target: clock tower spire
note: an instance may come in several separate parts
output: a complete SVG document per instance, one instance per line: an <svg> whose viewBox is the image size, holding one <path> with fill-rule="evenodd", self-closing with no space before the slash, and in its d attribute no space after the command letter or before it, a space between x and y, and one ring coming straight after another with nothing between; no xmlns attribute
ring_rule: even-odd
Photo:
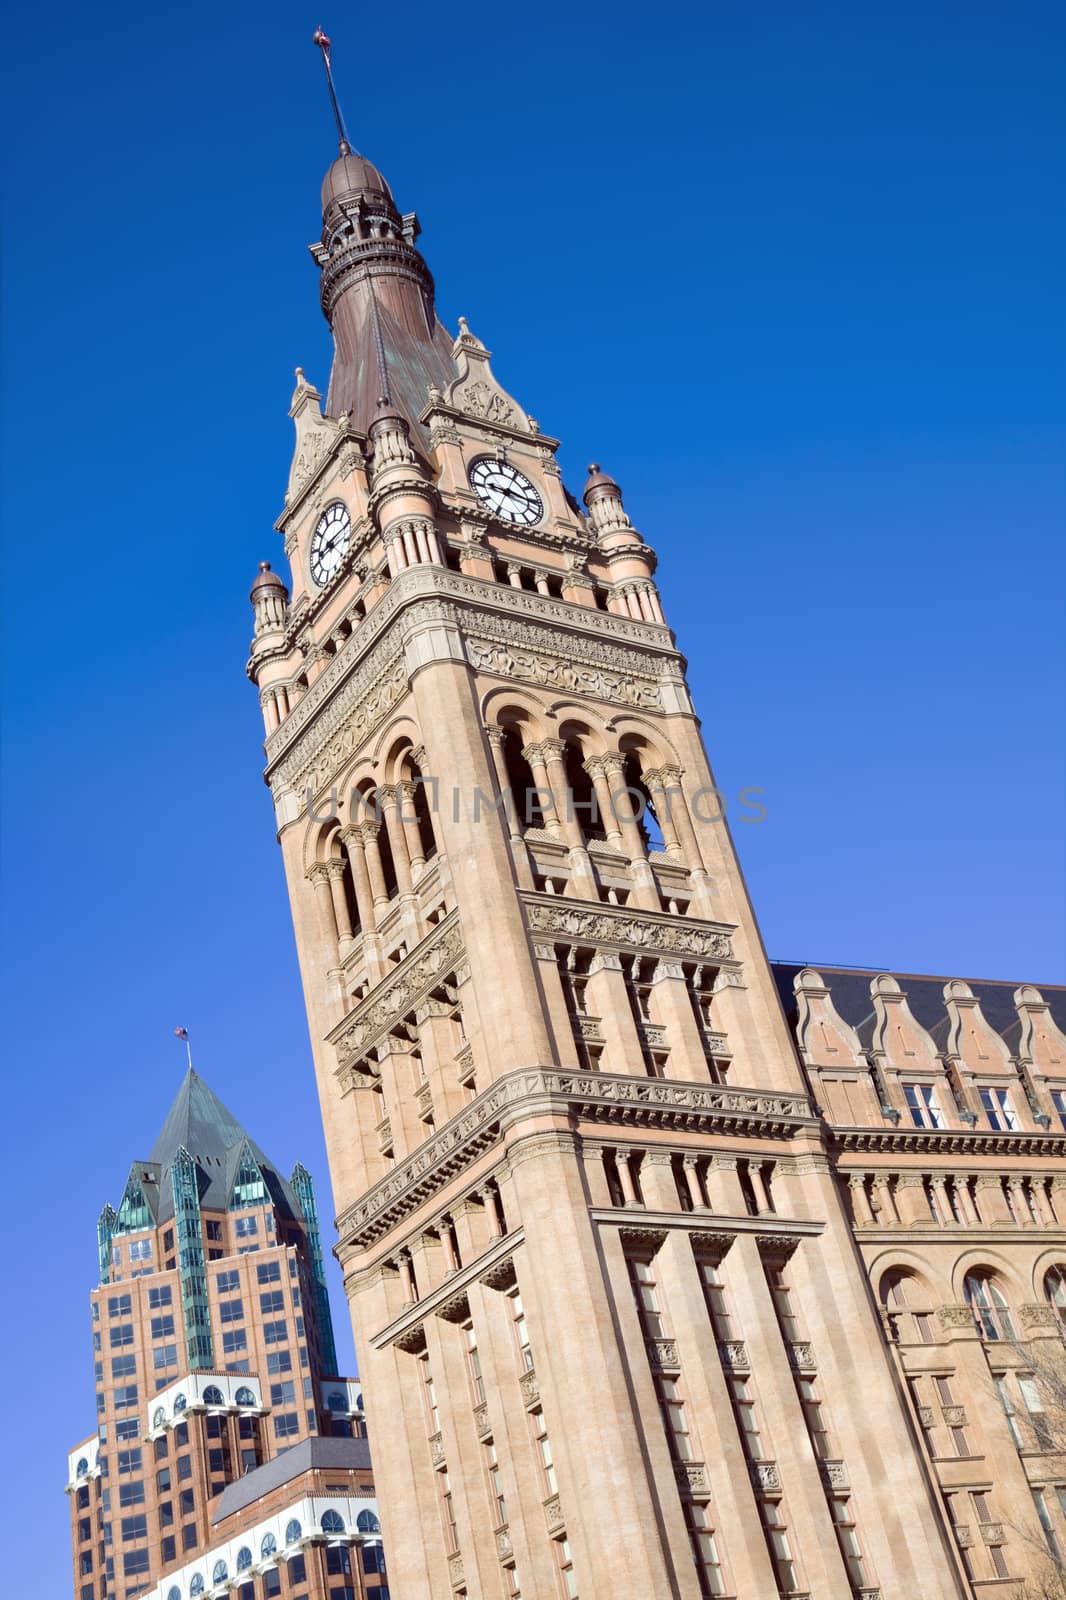
<svg viewBox="0 0 1066 1600"><path fill-rule="evenodd" d="M493 375L491 353L461 317L454 341L440 324L413 214L401 214L382 174L347 144L324 179L322 240L312 247L336 350L327 402L299 369L290 409L297 436L279 528L292 583L265 568L254 585L255 629L248 666L266 720L266 772L288 884L359 1365L375 1419L373 1447L392 1582L408 1600L445 1596L763 1596L800 1587L841 1600L854 1592L834 1519L843 1505L895 1594L953 1595L923 1474L912 1470L898 1397L879 1347L852 1342L869 1321L866 1287L720 807L679 654L654 585L655 555L631 522L615 479L593 466L581 502L564 487L552 439ZM840 1475L822 1482L811 1450L793 1352L811 1350L836 1409ZM745 1467L751 1361L778 1431L775 1459ZM805 1530L802 1585L780 1566L786 1518ZM886 1456L864 1423L870 1413L898 1417L898 1449ZM785 1261L797 1308L778 1322ZM728 1283L738 1320L718 1348ZM860 1369L863 1406L849 1404Z"/></svg>

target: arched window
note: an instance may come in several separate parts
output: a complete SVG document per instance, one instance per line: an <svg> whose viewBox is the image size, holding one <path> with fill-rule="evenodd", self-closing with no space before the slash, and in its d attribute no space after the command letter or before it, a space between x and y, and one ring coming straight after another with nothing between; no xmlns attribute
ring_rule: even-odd
<svg viewBox="0 0 1066 1600"><path fill-rule="evenodd" d="M345 1533L345 1524L341 1515L335 1510L326 1510L322 1516L320 1526L323 1533L330 1535L339 1535Z"/></svg>
<svg viewBox="0 0 1066 1600"><path fill-rule="evenodd" d="M236 1559L236 1570L239 1572L247 1570L252 1566L253 1558L251 1549L245 1545L239 1549Z"/></svg>
<svg viewBox="0 0 1066 1600"><path fill-rule="evenodd" d="M277 1549L277 1544L276 1539L273 1533L269 1532L263 1536L261 1543L261 1557L266 1557L275 1553Z"/></svg>
<svg viewBox="0 0 1066 1600"><path fill-rule="evenodd" d="M181 1592L177 1585L172 1585L167 1593L167 1600L181 1600Z"/></svg>
<svg viewBox="0 0 1066 1600"><path fill-rule="evenodd" d="M287 1524L285 1530L285 1537L286 1545L290 1545L299 1541L302 1536L302 1526L298 1519L291 1519Z"/></svg>
<svg viewBox="0 0 1066 1600"><path fill-rule="evenodd" d="M1044 1277L1043 1284L1045 1297L1055 1309L1060 1321L1066 1324L1066 1268L1056 1265L1049 1269Z"/></svg>
<svg viewBox="0 0 1066 1600"><path fill-rule="evenodd" d="M416 763L412 763L410 781L414 783L413 811L416 818L421 847L426 860L430 860L436 853L437 849L430 802L421 770Z"/></svg>
<svg viewBox="0 0 1066 1600"><path fill-rule="evenodd" d="M505 732L503 742L503 754L510 792L510 805L518 830L523 833L527 827L544 828L544 817L539 795L532 770L523 753L524 744L522 731L510 726Z"/></svg>
<svg viewBox="0 0 1066 1600"><path fill-rule="evenodd" d="M162 1406L158 1406L153 1410L152 1425L154 1429L162 1428L165 1423L165 1411Z"/></svg>
<svg viewBox="0 0 1066 1600"><path fill-rule="evenodd" d="M224 1396L220 1388L216 1385L209 1385L204 1389L202 1398L205 1404L213 1406L225 1406L225 1401Z"/></svg>
<svg viewBox="0 0 1066 1600"><path fill-rule="evenodd" d="M881 1301L889 1315L888 1321L891 1328L891 1336L906 1342L915 1339L922 1343L934 1343L936 1338L932 1318L932 1308L928 1291L916 1275L904 1269L896 1268L886 1272L881 1279L879 1291Z"/></svg>
<svg viewBox="0 0 1066 1600"><path fill-rule="evenodd" d="M644 781L639 756L631 751L625 756L624 775L624 784L631 791L627 798L631 804L645 847L646 851L664 852L665 844L650 791Z"/></svg>
<svg viewBox="0 0 1066 1600"><path fill-rule="evenodd" d="M179 1392L175 1397L173 1403L173 1410L176 1414L185 1411L187 1404L187 1399L185 1395Z"/></svg>
<svg viewBox="0 0 1066 1600"><path fill-rule="evenodd" d="M199 1596L203 1594L205 1589L205 1580L201 1573L195 1573L191 1580L189 1587L189 1592L190 1596Z"/></svg>
<svg viewBox="0 0 1066 1600"><path fill-rule="evenodd" d="M250 1406L255 1407L258 1402L255 1394L248 1386L240 1386L235 1393L235 1404L243 1406Z"/></svg>
<svg viewBox="0 0 1066 1600"><path fill-rule="evenodd" d="M215 1585L224 1581L228 1578L228 1569L226 1561L220 1558L215 1564L213 1569L212 1580Z"/></svg>
<svg viewBox="0 0 1066 1600"><path fill-rule="evenodd" d="M327 1396L327 1408L332 1412L345 1412L349 1409L346 1395L343 1391L337 1390L331 1390Z"/></svg>
<svg viewBox="0 0 1066 1600"><path fill-rule="evenodd" d="M571 803L574 816L586 841L606 840L607 829L598 804L592 779L585 769L583 751L575 739L567 739L564 748L564 767L571 795Z"/></svg>
<svg viewBox="0 0 1066 1600"><path fill-rule="evenodd" d="M357 1528L359 1532L366 1534L375 1534L380 1532L380 1523L378 1517L371 1511L365 1509L359 1512L357 1519Z"/></svg>
<svg viewBox="0 0 1066 1600"><path fill-rule="evenodd" d="M76 1467L76 1477L79 1478L86 1476L88 1473L88 1463L87 1458L83 1457L78 1460Z"/></svg>
<svg viewBox="0 0 1066 1600"><path fill-rule="evenodd" d="M964 1281L964 1293L982 1337L987 1340L1014 1340L1016 1336L1006 1298L990 1272L979 1270L967 1274Z"/></svg>

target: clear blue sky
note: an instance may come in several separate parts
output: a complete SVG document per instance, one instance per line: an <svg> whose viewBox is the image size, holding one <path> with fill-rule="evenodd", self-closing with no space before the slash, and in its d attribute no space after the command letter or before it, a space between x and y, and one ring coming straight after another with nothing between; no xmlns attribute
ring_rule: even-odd
<svg viewBox="0 0 1066 1600"><path fill-rule="evenodd" d="M31 1424L9 1461L19 1537L5 1557L5 1591L67 1594L64 1452L94 1421L86 1293L94 1275L93 1219L152 1141L183 1069L172 1027L189 1024L199 1068L278 1162L308 1161L330 1210L283 878L261 768L259 711L243 675L256 561L282 558L274 531L291 451L287 405L297 362L324 388L330 354L307 243L319 233L318 184L334 148L312 27L328 28L352 137L388 174L402 209L418 209L446 325L463 312L493 351L498 375L554 435L572 487L595 458L620 478L633 519L660 553L663 599L683 645L721 787L765 789L767 821L737 829L739 848L772 956L1040 982L1062 978L1063 247L1061 78L1066 14L1060 4L905 1L889 9L830 3L540 4L520 29L518 8L422 4L309 12L271 0L224 6L60 5L20 14L7 97L6 414L6 1160L12 1267L31 1280L16 1296L6 1422Z"/></svg>

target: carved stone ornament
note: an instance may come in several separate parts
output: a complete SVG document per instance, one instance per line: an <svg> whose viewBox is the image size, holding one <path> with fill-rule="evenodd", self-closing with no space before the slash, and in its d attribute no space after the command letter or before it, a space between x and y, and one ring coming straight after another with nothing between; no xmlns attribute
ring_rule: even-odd
<svg viewBox="0 0 1066 1600"><path fill-rule="evenodd" d="M543 1502L547 1526L549 1534L553 1534L565 1526L559 1495L553 1495Z"/></svg>
<svg viewBox="0 0 1066 1600"><path fill-rule="evenodd" d="M646 1346L649 1362L652 1367L661 1372L678 1371L680 1366L676 1341L672 1339L657 1339L648 1341Z"/></svg>
<svg viewBox="0 0 1066 1600"><path fill-rule="evenodd" d="M495 1264L479 1279L480 1283L492 1289L506 1293L516 1285L517 1280L513 1258L509 1257Z"/></svg>
<svg viewBox="0 0 1066 1600"><path fill-rule="evenodd" d="M435 1314L441 1319L454 1324L462 1324L470 1319L470 1307L467 1295L464 1291L449 1298L436 1307Z"/></svg>
<svg viewBox="0 0 1066 1600"><path fill-rule="evenodd" d="M765 1491L778 1491L781 1487L776 1461L764 1460L749 1463L749 1471L754 1485L757 1489Z"/></svg>
<svg viewBox="0 0 1066 1600"><path fill-rule="evenodd" d="M958 1405L943 1406L943 1415L944 1423L949 1427L965 1427L967 1423L966 1411L964 1406Z"/></svg>
<svg viewBox="0 0 1066 1600"><path fill-rule="evenodd" d="M409 686L402 653L395 653L391 660L373 659L346 684L308 732L308 737L297 745L271 776L272 783L293 789L303 798L308 789L316 796L359 751L369 735L406 695Z"/></svg>
<svg viewBox="0 0 1066 1600"><path fill-rule="evenodd" d="M935 1424L935 1416L933 1408L928 1406L919 1406L918 1411L919 1421L923 1429L931 1429Z"/></svg>
<svg viewBox="0 0 1066 1600"><path fill-rule="evenodd" d="M505 1528L496 1529L495 1537L497 1554L500 1560L505 1561L513 1556L513 1546L509 1531Z"/></svg>
<svg viewBox="0 0 1066 1600"><path fill-rule="evenodd" d="M732 953L728 929L709 927L705 922L651 913L637 913L621 908L585 909L570 905L560 905L527 894L523 896L528 927L535 933L548 933L578 942L596 945L604 944L710 960L730 958Z"/></svg>
<svg viewBox="0 0 1066 1600"><path fill-rule="evenodd" d="M692 1461L684 1463L676 1463L674 1468L676 1480L681 1491L698 1495L707 1494L709 1487L705 1465L703 1462Z"/></svg>
<svg viewBox="0 0 1066 1600"><path fill-rule="evenodd" d="M527 1409L537 1404L540 1399L539 1384L534 1370L530 1370L523 1373L520 1378L520 1390L522 1395L523 1403Z"/></svg>
<svg viewBox="0 0 1066 1600"><path fill-rule="evenodd" d="M451 351L460 376L448 387L443 398L446 405L483 421L529 432L529 419L513 398L504 391L492 373L490 363L491 353L477 337L470 332L465 318L459 318L460 331Z"/></svg>
<svg viewBox="0 0 1066 1600"><path fill-rule="evenodd" d="M437 1468L445 1463L445 1455L442 1434L438 1431L428 1439L429 1447L432 1465Z"/></svg>
<svg viewBox="0 0 1066 1600"><path fill-rule="evenodd" d="M662 710L662 692L656 683L581 663L560 653L547 653L520 649L510 642L486 641L471 637L466 640L466 655L472 667L477 671L637 708Z"/></svg>
<svg viewBox="0 0 1066 1600"><path fill-rule="evenodd" d="M457 1552L449 1556L448 1563L449 1579L453 1589L461 1587L465 1582L465 1572L462 1554Z"/></svg>
<svg viewBox="0 0 1066 1600"><path fill-rule="evenodd" d="M811 1343L793 1341L788 1344L788 1352L790 1363L795 1370L801 1373L815 1372L816 1368L816 1361Z"/></svg>
<svg viewBox="0 0 1066 1600"><path fill-rule="evenodd" d="M1060 1324L1058 1316L1054 1307L1046 1303L1039 1302L1022 1304L1018 1309L1023 1326L1030 1328L1058 1328Z"/></svg>
<svg viewBox="0 0 1066 1600"><path fill-rule="evenodd" d="M620 1230L619 1237L624 1249L647 1258L653 1257L667 1237L665 1230L642 1227L625 1227Z"/></svg>
<svg viewBox="0 0 1066 1600"><path fill-rule="evenodd" d="M487 1406L480 1406L475 1409L474 1414L475 1429L480 1439L492 1433L492 1426L489 1416Z"/></svg>
<svg viewBox="0 0 1066 1600"><path fill-rule="evenodd" d="M390 976L333 1031L329 1038L337 1050L339 1066L343 1068L353 1060L366 1055L382 1038L387 1036L401 1019L418 1005L454 964L464 949L457 914L453 913L416 947Z"/></svg>
<svg viewBox="0 0 1066 1600"><path fill-rule="evenodd" d="M973 1330L975 1326L973 1314L967 1305L946 1305L937 1308L937 1316L943 1328L948 1329Z"/></svg>
<svg viewBox="0 0 1066 1600"><path fill-rule="evenodd" d="M706 1261L714 1261L717 1265L726 1254L734 1242L735 1236L729 1233L705 1231L691 1231L688 1236L694 1252L697 1256Z"/></svg>
<svg viewBox="0 0 1066 1600"><path fill-rule="evenodd" d="M741 1341L729 1341L719 1345L719 1350L723 1366L733 1370L750 1370L750 1364L745 1343Z"/></svg>
<svg viewBox="0 0 1066 1600"><path fill-rule="evenodd" d="M845 1490L850 1486L846 1464L843 1460L821 1460L818 1465L823 1481L828 1488L835 1490Z"/></svg>
<svg viewBox="0 0 1066 1600"><path fill-rule="evenodd" d="M426 1338L423 1325L420 1323L407 1330L397 1338L395 1342L398 1348L409 1354L419 1355L426 1349Z"/></svg>

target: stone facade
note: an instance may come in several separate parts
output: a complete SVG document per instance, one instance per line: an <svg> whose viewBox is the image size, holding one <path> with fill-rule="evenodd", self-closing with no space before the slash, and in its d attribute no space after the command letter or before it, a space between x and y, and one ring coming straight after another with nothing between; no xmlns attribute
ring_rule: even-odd
<svg viewBox="0 0 1066 1600"><path fill-rule="evenodd" d="M267 767L294 922L361 1376L383 1425L372 1437L391 1581L402 1600L713 1595L948 1600L1025 1571L1043 1537L1024 1487L1036 1469L1010 1444L994 1383L1004 1327L973 1285L1002 1282L1026 1338L1059 1339L1045 1271L1066 1258L1062 1117L1050 1095L1066 1075L1061 1038L1036 990L1019 990L1020 1036L996 1046L965 984L948 985L944 1038L921 1037L899 982L877 977L865 1032L833 1012L832 982L807 969L796 978L796 1035L789 1027L724 821L679 654L654 587L655 555L630 523L615 481L591 468L582 510L562 485L551 440L494 378L488 352L464 323L450 344L432 310L432 280L379 172L347 154L327 175L319 263L338 346L327 406L299 371L291 409L298 439L280 528L292 573L288 587L265 565L252 591L256 627L248 668L264 709ZM943 1128L915 1127L910 1084L945 1083ZM991 1128L980 1090L1010 1085L1016 1126ZM966 1429L966 1450L947 1463L939 1453L950 1428ZM366 372L375 373L381 404L368 410Z"/></svg>

